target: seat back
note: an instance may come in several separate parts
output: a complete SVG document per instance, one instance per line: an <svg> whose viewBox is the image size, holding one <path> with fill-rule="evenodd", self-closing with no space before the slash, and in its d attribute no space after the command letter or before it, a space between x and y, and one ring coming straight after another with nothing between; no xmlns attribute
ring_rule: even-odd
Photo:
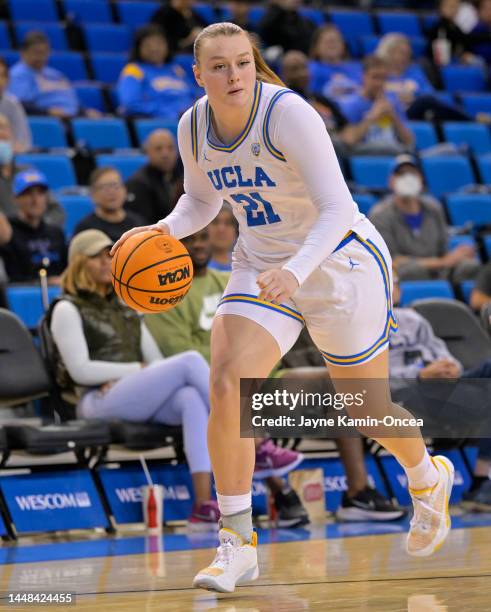
<svg viewBox="0 0 491 612"><path fill-rule="evenodd" d="M414 302L412 306L417 312L430 322L436 335L445 341L450 351L463 365L465 369L477 366L483 361L491 357L491 340L482 328L477 319L469 307L461 302L455 300L427 299Z"/></svg>
<svg viewBox="0 0 491 612"><path fill-rule="evenodd" d="M51 388L49 377L42 359L34 344L30 333L17 316L5 309L0 309L0 404L17 405L48 394Z"/></svg>
<svg viewBox="0 0 491 612"><path fill-rule="evenodd" d="M441 156L422 158L422 164L423 172L430 192L436 197L440 197L448 193L456 191L462 187L475 183L475 178L468 158L456 155L454 156Z"/></svg>

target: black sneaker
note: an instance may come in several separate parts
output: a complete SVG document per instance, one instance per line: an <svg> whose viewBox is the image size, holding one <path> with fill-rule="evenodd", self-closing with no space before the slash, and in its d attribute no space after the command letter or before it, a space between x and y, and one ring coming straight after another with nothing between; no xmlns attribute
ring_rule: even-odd
<svg viewBox="0 0 491 612"><path fill-rule="evenodd" d="M396 505L379 493L378 491L367 486L366 488L350 498L345 491L343 494L342 502L336 513L336 519L344 521L387 521L396 520L406 515L406 510Z"/></svg>
<svg viewBox="0 0 491 612"><path fill-rule="evenodd" d="M275 505L277 512L277 526L281 528L289 528L302 526L308 524L310 521L307 512L303 506L298 496L294 490L290 489L287 494L281 491L275 494Z"/></svg>
<svg viewBox="0 0 491 612"><path fill-rule="evenodd" d="M491 512L491 480L487 479L478 488L471 492L467 492L463 496L461 504L466 510L477 512Z"/></svg>

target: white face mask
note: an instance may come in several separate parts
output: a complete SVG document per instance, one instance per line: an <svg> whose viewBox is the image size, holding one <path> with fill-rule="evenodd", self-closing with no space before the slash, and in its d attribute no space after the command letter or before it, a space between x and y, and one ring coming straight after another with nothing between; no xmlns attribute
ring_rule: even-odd
<svg viewBox="0 0 491 612"><path fill-rule="evenodd" d="M415 197L421 194L423 189L422 179L416 173L408 172L394 178L394 191L398 196L407 197Z"/></svg>

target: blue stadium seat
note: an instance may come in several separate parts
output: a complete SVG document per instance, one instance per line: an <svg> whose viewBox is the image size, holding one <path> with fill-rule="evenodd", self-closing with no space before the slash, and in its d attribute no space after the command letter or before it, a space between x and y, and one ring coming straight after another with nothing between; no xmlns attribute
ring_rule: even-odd
<svg viewBox="0 0 491 612"><path fill-rule="evenodd" d="M477 113L487 113L491 114L491 94L487 93L468 94L462 94L462 104L467 113L473 116L474 118Z"/></svg>
<svg viewBox="0 0 491 612"><path fill-rule="evenodd" d="M488 261L491 261L491 234L489 235L484 236L484 245Z"/></svg>
<svg viewBox="0 0 491 612"><path fill-rule="evenodd" d="M216 23L219 19L219 14L215 12L214 8L206 3L193 3L193 9L207 24Z"/></svg>
<svg viewBox="0 0 491 612"><path fill-rule="evenodd" d="M486 90L486 80L484 70L479 66L453 65L449 65L441 68L441 74L445 89L451 92L462 91L477 92Z"/></svg>
<svg viewBox="0 0 491 612"><path fill-rule="evenodd" d="M371 194L353 194L353 200L357 203L360 210L363 214L367 215L370 210L377 200L377 198Z"/></svg>
<svg viewBox="0 0 491 612"><path fill-rule="evenodd" d="M454 156L448 156L428 157L422 159L422 166L426 181L430 192L436 197L456 191L460 188L475 183L475 178L468 158L456 155Z"/></svg>
<svg viewBox="0 0 491 612"><path fill-rule="evenodd" d="M460 283L459 288L461 292L462 296L467 304L469 304L471 294L476 282L475 280L468 280Z"/></svg>
<svg viewBox="0 0 491 612"><path fill-rule="evenodd" d="M49 61L49 65L60 71L68 78L72 81L83 81L88 79L87 69L83 58L81 54L76 52L69 51L65 52L53 52L50 56Z"/></svg>
<svg viewBox="0 0 491 612"><path fill-rule="evenodd" d="M248 13L249 22L252 26L257 27L259 23L265 15L266 10L264 6L256 5L252 5Z"/></svg>
<svg viewBox="0 0 491 612"><path fill-rule="evenodd" d="M64 6L65 16L72 21L78 24L97 23L112 23L113 20L109 4L106 0L64 0Z"/></svg>
<svg viewBox="0 0 491 612"><path fill-rule="evenodd" d="M418 16L414 13L390 12L379 12L377 16L378 23L381 34L385 34L393 32L403 33L408 36L421 36L422 34Z"/></svg>
<svg viewBox="0 0 491 612"><path fill-rule="evenodd" d="M136 119L134 123L138 144L141 146L149 134L155 130L164 128L170 130L177 139L177 122L160 119Z"/></svg>
<svg viewBox="0 0 491 612"><path fill-rule="evenodd" d="M0 51L0 55L6 62L9 67L16 63L20 60L20 55L19 51L7 49L5 49Z"/></svg>
<svg viewBox="0 0 491 612"><path fill-rule="evenodd" d="M95 24L91 24L83 26L84 35L89 53L100 52L127 53L132 43L131 32L127 25L113 24L107 24L103 25Z"/></svg>
<svg viewBox="0 0 491 612"><path fill-rule="evenodd" d="M11 47L11 41L8 29L6 22L2 21L0 21L0 49L10 49Z"/></svg>
<svg viewBox="0 0 491 612"><path fill-rule="evenodd" d="M104 149L127 148L131 147L129 135L125 122L121 119L117 118L88 119L84 118L76 118L72 120L72 129L74 137L76 143L83 143L91 149Z"/></svg>
<svg viewBox="0 0 491 612"><path fill-rule="evenodd" d="M352 156L350 161L353 178L358 185L370 188L383 189L387 188L388 180L393 162L393 157Z"/></svg>
<svg viewBox="0 0 491 612"><path fill-rule="evenodd" d="M420 281L404 281L400 283L401 295L401 300L400 305L404 307L409 305L416 300L428 298L442 298L455 299L454 291L451 284L445 280L422 280Z"/></svg>
<svg viewBox="0 0 491 612"><path fill-rule="evenodd" d="M476 226L480 226L491 225L491 194L452 194L447 197L446 204L450 221L454 226L461 226L468 222L472 222Z"/></svg>
<svg viewBox="0 0 491 612"><path fill-rule="evenodd" d="M92 213L94 209L94 205L90 197L82 195L60 195L57 199L60 204L63 208L65 212L65 218L64 229L67 239L70 239L76 226L82 218Z"/></svg>
<svg viewBox="0 0 491 612"><path fill-rule="evenodd" d="M445 140L459 145L464 144L468 145L471 151L476 154L491 152L491 137L489 129L486 125L477 123L463 122L445 122L443 125L443 132Z"/></svg>
<svg viewBox="0 0 491 612"><path fill-rule="evenodd" d="M133 29L138 28L148 23L153 15L158 9L160 5L158 2L135 0L137 1L128 1L124 0L116 3L116 8L119 19L122 23Z"/></svg>
<svg viewBox="0 0 491 612"><path fill-rule="evenodd" d="M30 116L28 119L29 126L31 130L33 143L34 147L42 148L46 149L56 147L68 147L63 125L59 119L54 117L46 117Z"/></svg>
<svg viewBox="0 0 491 612"><path fill-rule="evenodd" d="M438 143L438 139L434 124L424 121L409 121L408 125L415 137L416 148L418 151L435 145Z"/></svg>
<svg viewBox="0 0 491 612"><path fill-rule="evenodd" d="M11 18L14 22L21 21L26 21L35 19L38 21L58 21L58 16L54 0L9 0L9 6Z"/></svg>
<svg viewBox="0 0 491 612"><path fill-rule="evenodd" d="M28 21L29 22L19 22L14 24L14 32L18 47L22 43L27 33L34 31L41 31L46 35L49 40L52 49L58 51L64 51L68 49L68 47L65 30L60 23L56 22L52 23Z"/></svg>
<svg viewBox="0 0 491 612"><path fill-rule="evenodd" d="M88 82L84 83L75 84L74 87L82 107L88 109L95 109L105 113L108 111L101 87L97 84Z"/></svg>
<svg viewBox="0 0 491 612"><path fill-rule="evenodd" d="M374 36L367 36L361 37L359 41L361 45L362 55L368 55L374 52L380 41L380 36L372 35ZM427 46L427 42L425 38L421 36L413 36L408 38L412 48L413 58L420 58L424 53Z"/></svg>
<svg viewBox="0 0 491 612"><path fill-rule="evenodd" d="M94 75L97 80L107 84L115 83L118 79L121 72L127 62L127 58L126 54L118 53L99 53L91 55L91 62Z"/></svg>
<svg viewBox="0 0 491 612"><path fill-rule="evenodd" d="M359 43L359 39L365 36L370 36L375 35L372 18L368 13L352 11L336 10L331 10L330 15L331 21L339 28L348 45L352 55L358 56L360 52Z"/></svg>
<svg viewBox="0 0 491 612"><path fill-rule="evenodd" d="M469 245L477 249L477 245L475 239L471 235L465 234L463 235L455 235L450 237L448 241L448 249L453 250L458 247L462 245Z"/></svg>
<svg viewBox="0 0 491 612"><path fill-rule="evenodd" d="M7 300L10 310L16 314L21 319L28 329L35 330L44 312L41 289L39 285L27 286L18 286L12 285L7 287ZM61 292L61 288L56 286L50 286L48 289L48 298L51 303Z"/></svg>
<svg viewBox="0 0 491 612"><path fill-rule="evenodd" d="M300 7L299 10L300 14L314 23L317 27L324 25L325 21L324 15L323 15L322 11L311 7Z"/></svg>
<svg viewBox="0 0 491 612"><path fill-rule="evenodd" d="M109 155L96 155L96 164L98 167L105 166L113 166L118 170L125 181L143 165L148 161L145 155L138 154L134 155L124 155L113 154Z"/></svg>
<svg viewBox="0 0 491 612"><path fill-rule="evenodd" d="M436 24L438 19L438 15L435 13L427 15L423 15L423 30L425 31L431 28Z"/></svg>
<svg viewBox="0 0 491 612"><path fill-rule="evenodd" d="M76 185L77 181L71 160L67 156L63 155L45 154L41 153L37 154L27 154L17 155L15 159L17 165L24 165L34 167L46 175L50 188L54 190L64 187L70 187Z"/></svg>
<svg viewBox="0 0 491 612"><path fill-rule="evenodd" d="M484 155L476 156L476 160L479 172L480 178L482 183L486 184L491 185L491 153L489 153Z"/></svg>

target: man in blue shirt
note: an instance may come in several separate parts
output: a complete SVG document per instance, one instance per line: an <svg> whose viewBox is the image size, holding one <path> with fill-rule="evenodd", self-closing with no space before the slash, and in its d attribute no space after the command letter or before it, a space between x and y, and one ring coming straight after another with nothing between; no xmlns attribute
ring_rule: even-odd
<svg viewBox="0 0 491 612"><path fill-rule="evenodd" d="M344 131L344 140L350 146L355 148L355 152L376 152L388 154L394 154L413 149L414 139L411 130L407 127L405 115L396 96L385 92L385 87L388 77L388 71L385 61L375 56L368 56L363 63L363 82L360 92L343 97L339 101L341 111L351 125L347 126Z"/></svg>
<svg viewBox="0 0 491 612"><path fill-rule="evenodd" d="M29 113L47 114L58 117L74 117L79 111L79 103L76 93L69 80L59 71L48 66L50 51L49 39L41 32L32 31L27 34L22 44L21 51L21 61L17 62L11 69L8 91L19 99Z"/></svg>

